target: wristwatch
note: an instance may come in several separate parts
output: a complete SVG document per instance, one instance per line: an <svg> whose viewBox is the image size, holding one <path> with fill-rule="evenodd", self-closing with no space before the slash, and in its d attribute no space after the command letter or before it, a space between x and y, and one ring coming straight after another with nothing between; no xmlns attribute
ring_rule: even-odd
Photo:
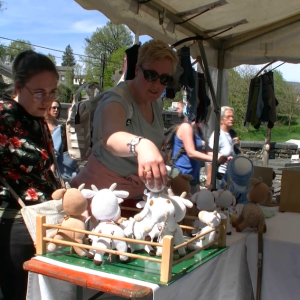
<svg viewBox="0 0 300 300"><path fill-rule="evenodd" d="M135 155L137 155L136 151L135 150L136 144L137 146L139 142L141 142L139 141L145 137L140 136L136 136L136 137L132 139L130 143L127 144L128 147L129 145L129 153L131 153Z"/></svg>

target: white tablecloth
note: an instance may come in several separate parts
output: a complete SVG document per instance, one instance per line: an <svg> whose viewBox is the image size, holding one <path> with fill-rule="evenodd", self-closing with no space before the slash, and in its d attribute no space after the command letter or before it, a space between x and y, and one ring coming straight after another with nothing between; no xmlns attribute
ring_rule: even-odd
<svg viewBox="0 0 300 300"><path fill-rule="evenodd" d="M253 300L253 294L249 271L247 266L245 240L250 233L238 233L234 232L232 236L227 236L227 243L230 247L224 252L175 282L169 286L162 286L100 272L93 273L130 282L135 282L138 284L151 287L153 291L153 300L177 300L181 300L185 299L190 300L205 300L209 299L218 300ZM45 276L29 272L27 300L71 300L76 299L76 289L74 285ZM85 292L86 298L91 297L91 290ZM78 270L87 272L86 269L78 267Z"/></svg>
<svg viewBox="0 0 300 300"><path fill-rule="evenodd" d="M300 300L300 215L297 213L282 213L278 212L274 218L267 219L267 231L264 235L263 243L264 247L263 254L263 266L262 289L261 300ZM253 233L248 236L246 241L247 251L247 259L254 291L256 291L257 277L257 235Z"/></svg>

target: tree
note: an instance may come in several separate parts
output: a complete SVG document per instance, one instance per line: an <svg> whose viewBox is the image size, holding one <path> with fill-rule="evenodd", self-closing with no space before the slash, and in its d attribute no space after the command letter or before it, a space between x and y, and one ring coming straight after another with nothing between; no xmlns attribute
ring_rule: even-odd
<svg viewBox="0 0 300 300"><path fill-rule="evenodd" d="M27 50L35 50L35 48L31 45L29 41L21 40L15 40L17 41L12 41L6 50L6 61L10 62L9 63L13 61L16 56L21 52Z"/></svg>
<svg viewBox="0 0 300 300"><path fill-rule="evenodd" d="M62 64L60 65L64 66L67 66L74 67L76 64L74 56L73 51L70 45L69 44L66 48L64 54L63 52L62 60Z"/></svg>
<svg viewBox="0 0 300 300"><path fill-rule="evenodd" d="M125 51L128 48L125 46L122 47L114 51L110 56L109 61L108 60L105 67L104 76L104 88L105 90L109 88L114 86L114 82L112 80L112 75L113 77L115 71L118 70L122 71L124 63Z"/></svg>
<svg viewBox="0 0 300 300"><path fill-rule="evenodd" d="M78 80L79 85L81 85L83 80L83 72L84 68L83 65L77 63L74 68L74 75L75 79L79 79Z"/></svg>
<svg viewBox="0 0 300 300"><path fill-rule="evenodd" d="M56 60L55 56L49 53L47 56L52 60L55 65L56 65Z"/></svg>
<svg viewBox="0 0 300 300"><path fill-rule="evenodd" d="M6 49L5 45L1 44L0 45L0 61L3 61L4 62L6 58Z"/></svg>
<svg viewBox="0 0 300 300"><path fill-rule="evenodd" d="M112 53L121 48L124 47L124 49L130 47L133 41L130 30L123 25L116 25L109 21L106 25L101 28L97 28L90 38L85 38L85 54L90 58L85 58L86 76L86 81L99 81L99 79L103 62L103 55L105 58L106 67L113 66L114 65L110 62ZM109 77L109 72L104 74L104 80L104 86L111 86L112 83L105 83L112 80ZM124 51L122 49L121 53Z"/></svg>
<svg viewBox="0 0 300 300"><path fill-rule="evenodd" d="M4 6L5 1L4 3L4 1L0 1L0 12L4 11L6 8Z"/></svg>
<svg viewBox="0 0 300 300"><path fill-rule="evenodd" d="M285 81L283 77L281 72L276 70L273 75L274 76L274 80L275 94L277 99L279 103L277 107L277 113L281 116L281 120L288 125L288 132L290 132L290 126L295 116L299 115L299 105L297 102L297 93L294 87L290 84Z"/></svg>

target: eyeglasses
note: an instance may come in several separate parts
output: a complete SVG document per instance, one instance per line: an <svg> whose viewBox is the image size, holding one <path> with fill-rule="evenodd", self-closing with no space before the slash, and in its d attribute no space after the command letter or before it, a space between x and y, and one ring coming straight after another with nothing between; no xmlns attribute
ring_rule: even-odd
<svg viewBox="0 0 300 300"><path fill-rule="evenodd" d="M41 101L46 99L46 97L48 97L53 100L57 99L58 95L57 96L57 91L52 91L48 93L44 92L33 92L25 85L24 85L27 90L32 94L34 99L38 101Z"/></svg>
<svg viewBox="0 0 300 300"><path fill-rule="evenodd" d="M229 119L231 119L229 118L234 119L234 116L230 115L232 116L225 116L222 118Z"/></svg>
<svg viewBox="0 0 300 300"><path fill-rule="evenodd" d="M51 109L56 110L60 110L60 107L58 106L54 106L52 107L51 108Z"/></svg>
<svg viewBox="0 0 300 300"><path fill-rule="evenodd" d="M161 84L166 86L172 83L173 79L173 77L167 74L163 74L159 75L155 70L148 70L144 69L141 65L139 66L143 73L145 80L147 80L149 82L153 82L157 80L159 78Z"/></svg>

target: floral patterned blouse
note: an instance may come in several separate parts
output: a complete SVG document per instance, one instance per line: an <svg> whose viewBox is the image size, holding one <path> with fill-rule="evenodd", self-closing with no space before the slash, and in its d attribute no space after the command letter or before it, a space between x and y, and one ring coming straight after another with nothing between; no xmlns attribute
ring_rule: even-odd
<svg viewBox="0 0 300 300"><path fill-rule="evenodd" d="M14 190L26 205L31 205L51 199L51 195L59 186L50 167L53 163L51 153L52 142L50 133L44 118L42 117L35 117L27 113L23 107L18 103L10 98L4 96L3 100L0 100L0 174ZM12 209L20 209L19 205L7 189L0 183L0 207L6 207Z"/></svg>

